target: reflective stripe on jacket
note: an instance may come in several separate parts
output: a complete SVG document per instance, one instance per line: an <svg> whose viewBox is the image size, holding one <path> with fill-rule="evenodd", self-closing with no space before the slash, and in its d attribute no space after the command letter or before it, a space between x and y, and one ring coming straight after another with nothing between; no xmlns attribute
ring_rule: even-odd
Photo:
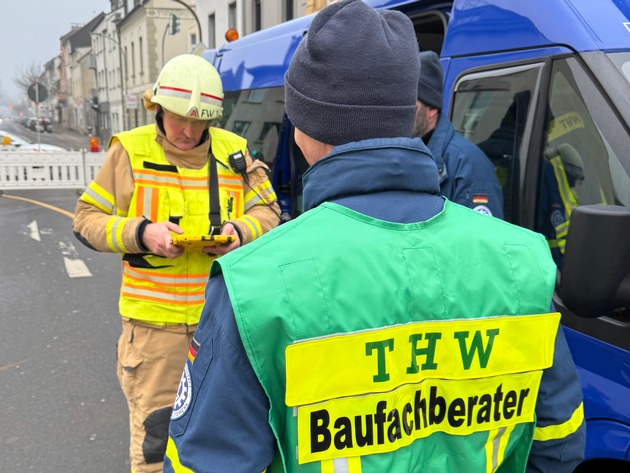
<svg viewBox="0 0 630 473"><path fill-rule="evenodd" d="M555 178L559 194L561 198L564 209L564 220L561 222L552 221L557 238L548 240L549 245L552 249L557 247L562 254L564 254L566 243L566 239L569 227L570 216L573 209L579 206L579 202L577 194L571 185L568 178L560 155L557 155L549 160L553 168ZM602 204L606 204L607 201L604 193L600 186L599 190Z"/></svg>
<svg viewBox="0 0 630 473"><path fill-rule="evenodd" d="M174 166L167 161L162 148L155 140L156 135L154 124L117 134L112 140L119 140L129 155L135 186L127 217L143 216L154 222L171 221L179 225L185 234L198 235L210 233L209 206L209 169L207 164L201 169L190 169ZM191 325L198 323L204 301L204 293L209 271L213 258L205 253L193 251L175 259L168 259L154 255L124 255L121 293L119 307L122 316L159 323L183 323ZM216 158L219 183L219 198L222 222L242 215L244 197L242 176L233 172L228 161L228 155L239 150L246 153L246 140L222 129L210 128L211 148ZM112 246L119 240L116 228L116 219L113 219L107 234Z"/></svg>

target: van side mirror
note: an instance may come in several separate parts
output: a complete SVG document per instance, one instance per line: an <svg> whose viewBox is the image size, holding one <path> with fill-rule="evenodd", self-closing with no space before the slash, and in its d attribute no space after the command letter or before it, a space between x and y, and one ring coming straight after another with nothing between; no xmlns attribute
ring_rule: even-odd
<svg viewBox="0 0 630 473"><path fill-rule="evenodd" d="M564 256L564 263L558 288L558 292L565 306L577 316L591 318L608 315L617 309L630 308L630 209L623 206L593 205L575 207L571 214Z"/></svg>

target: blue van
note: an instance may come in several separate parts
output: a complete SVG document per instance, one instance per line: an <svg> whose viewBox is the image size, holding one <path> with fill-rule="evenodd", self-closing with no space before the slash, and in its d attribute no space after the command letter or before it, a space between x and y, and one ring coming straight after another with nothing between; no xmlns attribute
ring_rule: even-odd
<svg viewBox="0 0 630 473"><path fill-rule="evenodd" d="M587 434L586 459L577 472L630 471L630 2L625 0L365 0L374 7L400 10L412 20L420 49L437 51L444 69L445 109L457 130L484 150L495 166L503 190L505 220L547 235L560 270L554 297L583 387ZM313 18L309 15L244 37L206 54L222 76L225 93L222 126L248 139L252 155L268 163L286 220L301 213L301 175L308 167L293 140L293 129L284 112L283 77L292 56ZM557 206L549 204L562 191L566 221L563 229ZM557 162L574 172L558 173ZM558 180L564 179L565 190L558 189Z"/></svg>

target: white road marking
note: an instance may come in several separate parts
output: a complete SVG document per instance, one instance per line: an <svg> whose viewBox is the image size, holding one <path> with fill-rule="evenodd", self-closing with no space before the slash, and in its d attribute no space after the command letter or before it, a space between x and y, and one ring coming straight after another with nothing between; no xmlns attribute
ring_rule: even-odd
<svg viewBox="0 0 630 473"><path fill-rule="evenodd" d="M66 270L70 278L85 277L91 277L92 275L84 262L79 257L79 253L71 242L67 241L59 241L59 247L62 253Z"/></svg>
<svg viewBox="0 0 630 473"><path fill-rule="evenodd" d="M30 232L30 238L31 238L39 242L41 242L41 238L36 219L27 226L29 228Z"/></svg>
<svg viewBox="0 0 630 473"><path fill-rule="evenodd" d="M70 278L87 277L93 276L85 264L82 259L71 259L64 256L64 262L66 270Z"/></svg>
<svg viewBox="0 0 630 473"><path fill-rule="evenodd" d="M70 242L59 241L59 247L63 255L70 258L75 259L79 259L79 254L74 245Z"/></svg>

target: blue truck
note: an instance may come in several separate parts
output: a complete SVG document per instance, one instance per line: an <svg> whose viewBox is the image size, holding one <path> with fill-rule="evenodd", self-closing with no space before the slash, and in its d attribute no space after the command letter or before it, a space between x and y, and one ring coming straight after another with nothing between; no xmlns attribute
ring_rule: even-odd
<svg viewBox="0 0 630 473"><path fill-rule="evenodd" d="M583 387L587 434L586 459L576 472L630 471L630 3L626 0L365 0L374 7L400 10L412 20L420 49L438 52L444 71L444 109L459 132L482 148L493 162L503 191L505 220L546 235L559 267L554 303L562 314L562 322ZM253 156L269 163L285 219L301 214L301 175L308 167L293 139L293 129L284 112L284 75L292 56L312 20L311 14L247 36L205 53L222 77L225 94L222 126L247 138ZM555 163L564 163L566 173L559 170ZM557 188L561 180L565 190Z"/></svg>

